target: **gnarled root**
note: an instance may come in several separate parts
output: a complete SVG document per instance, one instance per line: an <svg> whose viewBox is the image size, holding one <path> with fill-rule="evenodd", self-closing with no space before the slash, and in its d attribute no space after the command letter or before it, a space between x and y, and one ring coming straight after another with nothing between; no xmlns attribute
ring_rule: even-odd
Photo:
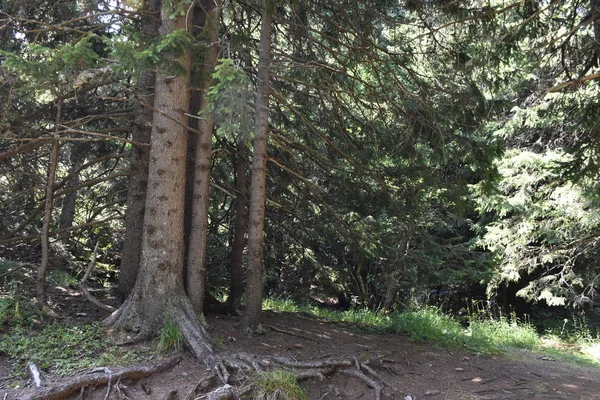
<svg viewBox="0 0 600 400"><path fill-rule="evenodd" d="M110 391L112 382L118 382L119 380L127 378L137 380L149 376L154 373L166 370L173 367L181 361L181 356L176 356L168 359L158 364L151 366L135 366L122 369L113 373L109 370L104 368L102 372L95 372L88 374L75 377L60 385L36 391L31 395L24 397L23 400L45 400L62 399L71 394L88 386L109 385L108 391Z"/></svg>
<svg viewBox="0 0 600 400"><path fill-rule="evenodd" d="M243 382L248 380L248 375L257 372L263 372L272 369L282 369L293 373L297 381L312 379L323 381L326 377L338 372L344 375L355 377L374 390L374 400L380 400L384 386L384 382L373 368L357 359L332 359L308 361L298 361L282 357L261 357L244 353L236 353L232 354L222 354L221 359L217 364L221 372L217 372L217 366L213 367L213 373L208 377L202 379L187 399L213 399L207 395L214 393L229 393L226 395L235 397L215 397L214 399L237 399L242 393L236 393L234 388L228 384L230 376L232 381ZM197 390L201 387L206 391L207 381L213 380L216 376L220 377L221 382L225 385L211 392L200 395L196 395ZM227 371L228 379L224 380L223 370ZM226 386L227 390L223 392L219 391ZM241 392L246 392L250 388L244 388Z"/></svg>

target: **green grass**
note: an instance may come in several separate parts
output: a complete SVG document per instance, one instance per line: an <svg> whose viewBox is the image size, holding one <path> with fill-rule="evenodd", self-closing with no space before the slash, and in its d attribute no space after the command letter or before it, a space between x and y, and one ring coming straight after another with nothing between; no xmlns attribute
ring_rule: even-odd
<svg viewBox="0 0 600 400"><path fill-rule="evenodd" d="M58 324L51 324L38 331L20 327L16 327L6 334L0 336L0 353L5 353L14 361L13 373L17 376L25 376L27 363L32 362L45 371L61 375L67 375L85 369L115 362L116 354L104 339L102 328L97 324L78 326L69 326Z"/></svg>
<svg viewBox="0 0 600 400"><path fill-rule="evenodd" d="M157 339L158 351L163 353L176 352L181 351L183 347L183 337L178 327L169 319L165 318L164 326L159 335Z"/></svg>
<svg viewBox="0 0 600 400"><path fill-rule="evenodd" d="M591 334L584 324L580 323L579 328L573 332L559 334L551 333L540 335L531 324L520 321L515 317L496 320L472 320L466 328L452 317L433 307L416 308L402 313L397 312L389 314L379 313L366 310L352 310L340 312L305 306L299 306L290 300L268 299L263 302L263 308L281 312L290 312L303 313L320 320L339 323L349 323L362 330L373 333L389 333L406 335L415 341L434 343L445 348L462 349L480 354L499 354L516 350L522 350L542 353L562 360L576 362L581 364L600 366L600 340L597 335Z"/></svg>
<svg viewBox="0 0 600 400"><path fill-rule="evenodd" d="M271 371L258 373L253 377L254 389L254 394L253 398L256 400L308 400L308 398L297 382L295 377L292 373L285 371L276 369Z"/></svg>

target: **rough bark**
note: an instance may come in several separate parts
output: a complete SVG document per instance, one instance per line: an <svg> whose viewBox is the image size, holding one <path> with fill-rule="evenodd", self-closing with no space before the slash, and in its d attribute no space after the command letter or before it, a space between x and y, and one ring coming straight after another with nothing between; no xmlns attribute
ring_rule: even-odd
<svg viewBox="0 0 600 400"><path fill-rule="evenodd" d="M600 64L600 0L591 0L591 7L592 19L594 22L594 36L596 43L595 50L596 60L595 64L597 68Z"/></svg>
<svg viewBox="0 0 600 400"><path fill-rule="evenodd" d="M178 57L169 56L164 64L160 66L156 74L156 86L151 141L149 170L142 244L142 250L139 273L132 293L118 310L104 321L116 329L138 332L133 341L153 337L164 325L164 321L167 317L179 327L186 343L194 355L206 365L213 365L216 361L213 350L208 343L207 336L184 291L183 273L184 269L184 231L183 227L187 137L187 116L190 96L189 83L191 63L190 53L186 52ZM170 2L161 8L161 25L159 31L160 35L166 35L178 29L191 29L193 8L183 2ZM176 61L186 73L172 76L170 66ZM178 7L179 13L171 8Z"/></svg>
<svg viewBox="0 0 600 400"><path fill-rule="evenodd" d="M215 0L202 0L199 8L206 14L202 37L210 47L207 50L200 73L201 85L199 93L199 105L202 118L198 125L200 133L196 138L193 178L192 184L191 217L188 241L185 274L186 292L191 301L196 313L201 316L203 310L205 293L207 240L208 232L208 213L210 190L210 175L212 152L211 144L214 123L208 108L207 93L212 83L211 74L217 59L219 50L218 45L219 21L220 9L219 2Z"/></svg>
<svg viewBox="0 0 600 400"><path fill-rule="evenodd" d="M59 232L58 237L61 241L67 239L70 235L68 228L72 227L75 214L78 191L75 190L70 192L63 198L60 217L59 220ZM72 177L65 186L65 189L69 189L80 184L78 171L85 160L84 143L76 143L71 146L70 160L71 164L69 174Z"/></svg>
<svg viewBox="0 0 600 400"><path fill-rule="evenodd" d="M53 196L56 171L58 162L59 146L59 126L62 116L62 98L59 98L57 102L56 127L52 144L49 163L46 190L46 196L44 208L44 214L43 225L41 235L41 248L42 252L40 265L38 272L36 289L37 301L43 313L49 315L54 316L54 312L50 308L47 301L46 283L49 261L49 234L53 208Z"/></svg>
<svg viewBox="0 0 600 400"><path fill-rule="evenodd" d="M259 57L256 108L256 126L255 130L249 212L248 231L248 264L246 292L247 296L247 305L244 315L242 324L245 330L254 330L259 326L262 305L263 283L263 242L266 195L267 138L269 128L268 123L269 110L271 42L272 22L272 13L270 0L262 0L263 14L261 27Z"/></svg>
<svg viewBox="0 0 600 400"><path fill-rule="evenodd" d="M148 175L149 146L135 146L132 151L133 159L129 171L129 179L127 199L127 212L125 218L125 231L124 246L122 251L117 294L120 301L124 301L133 289L137 276L139 266L142 244L142 236ZM136 117L134 121L132 136L133 141L141 143L149 143L152 127L152 109L143 105L153 106L153 102L155 75L153 71L146 71L139 76L136 85L136 94L141 103L137 105ZM144 0L143 9L149 13L143 16L142 29L145 34L154 36L158 35L159 21L153 15L160 10L160 0Z"/></svg>
<svg viewBox="0 0 600 400"><path fill-rule="evenodd" d="M235 215L234 236L232 246L230 265L230 289L227 304L227 311L235 315L239 309L244 288L243 283L243 253L246 245L245 240L247 221L247 179L246 172L248 164L247 157L248 152L245 134L241 134L238 141L237 160L235 173L237 194L235 202Z"/></svg>

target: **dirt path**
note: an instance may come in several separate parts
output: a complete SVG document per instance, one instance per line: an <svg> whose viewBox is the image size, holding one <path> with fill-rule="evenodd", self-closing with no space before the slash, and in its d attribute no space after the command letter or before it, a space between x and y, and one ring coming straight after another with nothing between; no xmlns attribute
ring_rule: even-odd
<svg viewBox="0 0 600 400"><path fill-rule="evenodd" d="M385 398L404 399L447 399L565 399L600 400L600 369L573 365L541 358L537 355L525 352L495 357L452 352L425 344L416 344L402 336L359 334L340 326L316 321L297 315L266 312L263 321L266 331L264 335L249 337L236 329L237 317L211 317L212 335L218 351L254 353L260 355L281 355L299 360L320 359L331 357L357 357L363 361L369 360L389 385ZM176 389L178 394L170 397L184 399L205 372L203 367L186 354L182 363L170 370L136 382L123 382L127 396L131 399L166 399L169 393ZM322 382L310 381L302 384L310 399L371 399L373 391L358 379L338 374ZM12 390L0 389L0 400L19 399L31 389ZM107 388L99 388L84 397L91 400L104 399ZM0 361L0 375L11 369L3 357ZM119 399L118 393L114 393L108 398Z"/></svg>

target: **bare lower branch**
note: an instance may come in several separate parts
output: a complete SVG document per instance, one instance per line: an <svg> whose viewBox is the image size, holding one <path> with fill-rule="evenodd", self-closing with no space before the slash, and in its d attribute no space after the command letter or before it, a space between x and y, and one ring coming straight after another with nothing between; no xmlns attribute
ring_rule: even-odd
<svg viewBox="0 0 600 400"><path fill-rule="evenodd" d="M95 249L94 247L92 259L82 279L79 284L81 290L85 297L93 304L97 307L104 311L112 313L116 310L113 307L103 304L90 293L87 288L87 281L91 272L94 267L96 263L98 246L99 246L99 242L96 242Z"/></svg>

